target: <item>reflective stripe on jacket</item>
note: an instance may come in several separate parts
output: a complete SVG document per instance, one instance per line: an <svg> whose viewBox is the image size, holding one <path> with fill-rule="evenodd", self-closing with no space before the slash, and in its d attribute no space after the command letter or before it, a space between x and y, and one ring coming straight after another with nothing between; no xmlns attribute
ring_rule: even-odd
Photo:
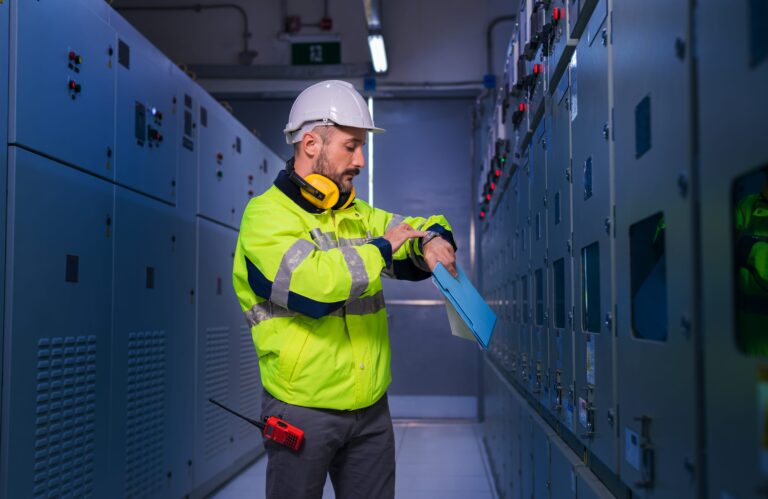
<svg viewBox="0 0 768 499"><path fill-rule="evenodd" d="M410 240L393 255L391 245L382 237L387 229L404 222L418 229L437 231L454 245L451 229L444 217L406 218L373 208L359 198L348 209L320 211L302 198L298 189L283 170L269 190L249 202L243 217L234 260L233 284L242 308L249 323L259 359L262 383L271 394L282 401L301 406L345 410L357 409L372 405L384 394L390 382L390 349L381 274L401 279L420 280L430 276L417 240Z"/></svg>

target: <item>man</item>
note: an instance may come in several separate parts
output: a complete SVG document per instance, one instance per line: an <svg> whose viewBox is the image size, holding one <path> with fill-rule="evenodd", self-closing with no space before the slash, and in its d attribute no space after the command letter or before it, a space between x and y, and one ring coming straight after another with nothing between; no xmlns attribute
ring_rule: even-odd
<svg viewBox="0 0 768 499"><path fill-rule="evenodd" d="M411 280L426 279L439 261L456 276L453 238L449 224L442 216L404 218L375 208L354 197L353 179L365 165L363 149L368 131L384 132L375 127L363 98L347 82L325 81L307 88L295 100L284 133L295 154L269 190L251 201L244 212L235 258L233 276L234 287L250 325L259 360L264 393L261 416L277 416L305 431L304 445L298 453L269 441L265 442L268 460L266 489L268 498L320 498L329 473L337 498L394 498L394 441L386 394L390 379L390 349L380 275Z"/></svg>
<svg viewBox="0 0 768 499"><path fill-rule="evenodd" d="M768 355L768 166L762 170L765 176L761 192L747 196L739 202L736 211L736 248L735 253L738 276L736 309L737 313L737 333L741 347L747 354L764 356Z"/></svg>

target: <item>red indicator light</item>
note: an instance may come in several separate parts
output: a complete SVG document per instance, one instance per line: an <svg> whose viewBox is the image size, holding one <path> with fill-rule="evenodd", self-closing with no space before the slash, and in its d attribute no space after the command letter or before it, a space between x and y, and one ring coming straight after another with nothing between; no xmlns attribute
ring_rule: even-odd
<svg viewBox="0 0 768 499"><path fill-rule="evenodd" d="M519 105L519 110L520 112L524 112L526 109L526 104L522 102Z"/></svg>
<svg viewBox="0 0 768 499"><path fill-rule="evenodd" d="M489 201L491 200L491 194L487 194L486 196L486 200Z"/></svg>
<svg viewBox="0 0 768 499"><path fill-rule="evenodd" d="M223 160L223 154L221 153L217 153L216 157L218 161L219 161Z"/></svg>
<svg viewBox="0 0 768 499"><path fill-rule="evenodd" d="M491 182L490 187L491 191L494 191L496 187L496 186L495 182Z"/></svg>
<svg viewBox="0 0 768 499"><path fill-rule="evenodd" d="M72 80L70 80L69 84L69 88L73 90L77 89L76 88L76 82Z"/></svg>
<svg viewBox="0 0 768 499"><path fill-rule="evenodd" d="M483 219L484 219L486 215L484 211L481 211L480 214L480 218Z"/></svg>
<svg viewBox="0 0 768 499"><path fill-rule="evenodd" d="M555 8L553 12L553 20L557 22L558 21L561 19L561 9L557 8Z"/></svg>
<svg viewBox="0 0 768 499"><path fill-rule="evenodd" d="M533 72L537 75L541 73L542 69L542 68L541 64L534 64Z"/></svg>
<svg viewBox="0 0 768 499"><path fill-rule="evenodd" d="M68 57L70 61L74 61L76 55L74 51L70 51L68 55Z"/></svg>
<svg viewBox="0 0 768 499"><path fill-rule="evenodd" d="M495 169L495 175L497 178L501 176L501 170L497 169L496 171Z"/></svg>

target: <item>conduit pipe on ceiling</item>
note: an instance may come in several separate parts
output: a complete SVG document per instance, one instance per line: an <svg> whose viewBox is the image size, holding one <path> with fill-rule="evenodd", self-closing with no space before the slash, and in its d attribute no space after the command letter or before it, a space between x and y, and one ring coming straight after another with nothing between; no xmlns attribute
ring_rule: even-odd
<svg viewBox="0 0 768 499"><path fill-rule="evenodd" d="M243 31L242 35L243 41L243 49L238 55L238 60L241 65L251 65L258 52L250 50L249 41L252 35L249 29L249 21L247 13L243 7L237 4L229 3L223 4L198 4L163 6L155 5L137 6L115 7L119 12L138 11L191 11L199 13L205 10L211 10L215 9L220 10L225 9L237 11L242 19L243 25Z"/></svg>

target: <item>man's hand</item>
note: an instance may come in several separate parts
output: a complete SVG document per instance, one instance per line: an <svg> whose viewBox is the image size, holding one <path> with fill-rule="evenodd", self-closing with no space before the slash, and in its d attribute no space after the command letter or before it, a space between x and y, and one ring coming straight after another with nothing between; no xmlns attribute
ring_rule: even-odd
<svg viewBox="0 0 768 499"><path fill-rule="evenodd" d="M458 275L455 264L455 253L452 245L447 241L441 237L436 237L431 240L423 247L424 259L431 271L433 271L439 261L451 274L456 279Z"/></svg>
<svg viewBox="0 0 768 499"><path fill-rule="evenodd" d="M418 231L406 223L403 223L387 231L383 237L391 243L393 253L397 251L407 239L424 237L428 234L423 231Z"/></svg>

